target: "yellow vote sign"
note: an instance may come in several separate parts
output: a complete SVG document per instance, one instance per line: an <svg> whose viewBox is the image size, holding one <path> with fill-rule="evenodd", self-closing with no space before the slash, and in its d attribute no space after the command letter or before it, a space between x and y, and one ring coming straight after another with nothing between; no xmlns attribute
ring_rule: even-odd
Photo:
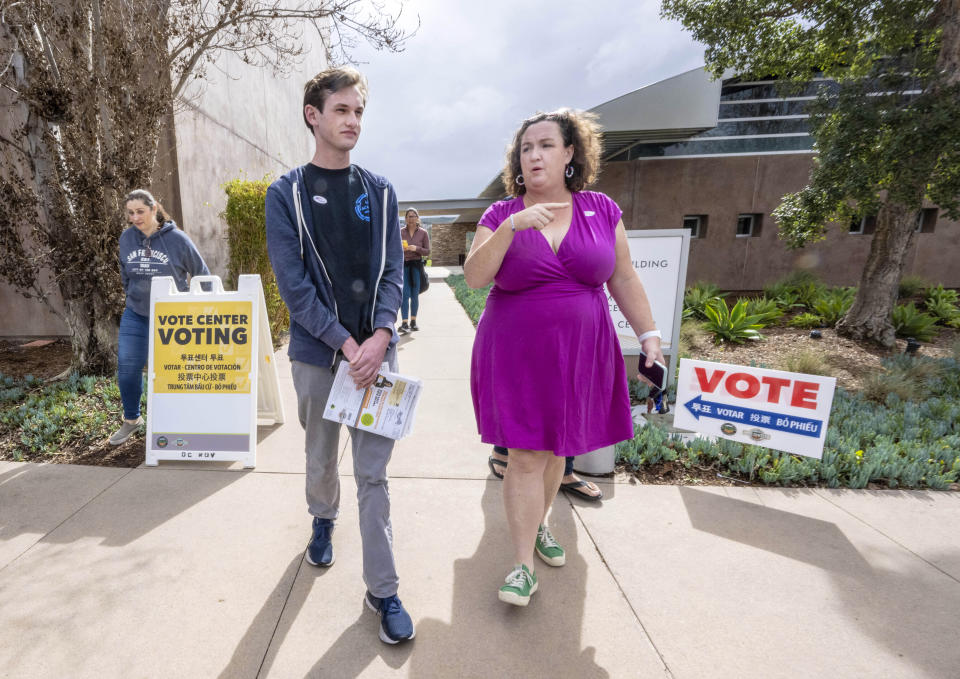
<svg viewBox="0 0 960 679"><path fill-rule="evenodd" d="M252 301L203 300L197 301L155 302L153 313L153 365L155 373L153 394L249 394L251 389L250 377L254 358L252 347L255 329Z"/></svg>

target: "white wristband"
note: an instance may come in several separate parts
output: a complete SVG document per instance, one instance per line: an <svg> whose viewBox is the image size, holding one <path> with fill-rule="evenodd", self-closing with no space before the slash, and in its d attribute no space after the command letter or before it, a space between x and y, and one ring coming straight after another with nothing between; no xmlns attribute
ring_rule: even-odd
<svg viewBox="0 0 960 679"><path fill-rule="evenodd" d="M511 227L511 231L515 233L516 231L516 227L514 221L514 216L512 213L510 216Z"/></svg>
<svg viewBox="0 0 960 679"><path fill-rule="evenodd" d="M643 333L637 337L638 342L642 343L646 339L652 337L662 338L662 333L658 330L654 329Z"/></svg>

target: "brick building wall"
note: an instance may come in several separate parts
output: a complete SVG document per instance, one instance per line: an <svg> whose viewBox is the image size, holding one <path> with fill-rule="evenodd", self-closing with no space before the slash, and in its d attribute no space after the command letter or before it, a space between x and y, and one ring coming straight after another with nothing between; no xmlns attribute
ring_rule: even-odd
<svg viewBox="0 0 960 679"><path fill-rule="evenodd" d="M460 256L466 254L466 236L468 232L476 232L476 222L456 222L444 224L437 223L431 226L431 259L434 266L456 266L461 264Z"/></svg>

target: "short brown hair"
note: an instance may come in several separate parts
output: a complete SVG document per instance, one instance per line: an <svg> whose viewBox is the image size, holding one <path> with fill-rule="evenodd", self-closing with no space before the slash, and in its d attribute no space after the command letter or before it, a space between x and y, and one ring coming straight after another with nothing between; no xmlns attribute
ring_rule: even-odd
<svg viewBox="0 0 960 679"><path fill-rule="evenodd" d="M326 98L330 95L347 87L357 86L365 103L368 95L368 91L366 78L356 69L352 67L347 66L323 70L306 83L304 90L303 108L310 104L322 113ZM308 129L313 130L303 111L304 121Z"/></svg>
<svg viewBox="0 0 960 679"><path fill-rule="evenodd" d="M567 189L573 192L580 191L596 181L600 171L601 131L597 116L593 113L564 108L548 113L539 112L523 121L507 151L506 162L502 175L502 179L506 193L511 196L515 197L525 194L526 188L515 181L521 175L520 154L520 144L524 133L531 125L544 121L553 121L559 126L564 146L574 146L574 154L570 162L574 169L572 177L564 178Z"/></svg>

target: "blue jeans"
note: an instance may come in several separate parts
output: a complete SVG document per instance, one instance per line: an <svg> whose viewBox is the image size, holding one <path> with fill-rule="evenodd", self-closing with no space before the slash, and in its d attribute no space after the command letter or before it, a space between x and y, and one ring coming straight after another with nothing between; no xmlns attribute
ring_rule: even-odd
<svg viewBox="0 0 960 679"><path fill-rule="evenodd" d="M568 476L574 472L574 456L565 457L565 463L564 476ZM500 446L494 446L494 452L504 456L508 456L508 449Z"/></svg>
<svg viewBox="0 0 960 679"><path fill-rule="evenodd" d="M417 316L419 304L420 280L420 270L418 261L414 259L414 265L405 264L403 270L403 281L402 300L400 310L401 317L404 321Z"/></svg>
<svg viewBox="0 0 960 679"><path fill-rule="evenodd" d="M121 318L118 339L118 384L121 395L125 419L134 420L140 416L140 405L143 387L143 370L147 362L149 342L149 319L126 307Z"/></svg>

